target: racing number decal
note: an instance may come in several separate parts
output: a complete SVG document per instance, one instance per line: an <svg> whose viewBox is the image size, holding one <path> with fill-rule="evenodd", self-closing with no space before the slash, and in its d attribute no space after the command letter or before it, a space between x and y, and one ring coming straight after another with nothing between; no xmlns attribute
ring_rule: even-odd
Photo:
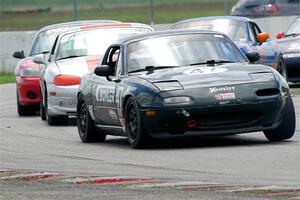
<svg viewBox="0 0 300 200"><path fill-rule="evenodd" d="M108 86L98 85L96 89L96 100L99 102L107 102L112 103L116 101L116 102L119 107L121 107L122 101L123 92L124 88L122 87L118 87L116 93L115 92L115 87L113 86Z"/></svg>
<svg viewBox="0 0 300 200"><path fill-rule="evenodd" d="M97 102L105 102L112 103L116 102L118 107L120 107L122 106L122 102L124 90L124 87L117 87L117 89L115 93L115 88L114 86L100 85L98 86L97 86L95 95Z"/></svg>

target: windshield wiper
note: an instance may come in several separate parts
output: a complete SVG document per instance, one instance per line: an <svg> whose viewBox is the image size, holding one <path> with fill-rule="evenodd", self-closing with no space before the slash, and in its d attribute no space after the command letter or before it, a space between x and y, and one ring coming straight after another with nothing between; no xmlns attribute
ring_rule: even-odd
<svg viewBox="0 0 300 200"><path fill-rule="evenodd" d="M144 71L151 71L159 69L173 68L178 66L145 66L147 67L135 70L130 71L127 73L132 73Z"/></svg>
<svg viewBox="0 0 300 200"><path fill-rule="evenodd" d="M227 60L215 60L211 59L213 60L208 60L203 62L195 63L190 64L190 66L196 65L211 64L216 64L229 63L233 63L237 61Z"/></svg>
<svg viewBox="0 0 300 200"><path fill-rule="evenodd" d="M61 60L66 59L80 57L85 56L87 55L72 55L70 56L69 56L57 59L57 60Z"/></svg>

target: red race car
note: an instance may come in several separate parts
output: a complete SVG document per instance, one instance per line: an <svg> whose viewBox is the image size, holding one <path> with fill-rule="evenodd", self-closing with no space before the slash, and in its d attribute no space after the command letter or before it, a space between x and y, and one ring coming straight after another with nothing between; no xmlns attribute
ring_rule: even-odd
<svg viewBox="0 0 300 200"><path fill-rule="evenodd" d="M30 115L34 114L39 109L40 101L40 94L39 71L39 65L33 62L33 56L38 54L45 53L49 53L51 49L58 34L67 31L80 28L80 27L84 26L107 23L114 23L119 21L105 20L92 20L88 21L81 21L69 22L51 25L40 29L36 35L28 57L25 57L23 50L14 52L13 55L14 58L21 59L18 63L15 70L17 91L17 109L19 116L23 116Z"/></svg>

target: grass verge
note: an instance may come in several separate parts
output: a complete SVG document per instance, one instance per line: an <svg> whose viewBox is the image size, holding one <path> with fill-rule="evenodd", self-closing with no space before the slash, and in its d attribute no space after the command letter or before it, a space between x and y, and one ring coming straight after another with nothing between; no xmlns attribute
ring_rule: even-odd
<svg viewBox="0 0 300 200"><path fill-rule="evenodd" d="M0 84L11 83L15 83L16 81L15 75L11 73L2 73L1 71L0 76Z"/></svg>

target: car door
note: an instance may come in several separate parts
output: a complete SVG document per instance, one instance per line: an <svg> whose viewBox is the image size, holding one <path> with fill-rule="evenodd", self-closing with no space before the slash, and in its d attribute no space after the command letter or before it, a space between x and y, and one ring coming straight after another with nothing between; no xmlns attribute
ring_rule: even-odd
<svg viewBox="0 0 300 200"><path fill-rule="evenodd" d="M267 40L267 41L260 44L258 40L257 39L257 35L262 32L256 23L252 22L250 22L249 25L250 43L252 44L253 50L258 52L260 54L260 58L259 63L268 65L269 66L273 66L277 64L278 50L276 50L274 42L270 40Z"/></svg>
<svg viewBox="0 0 300 200"><path fill-rule="evenodd" d="M116 89L117 81L114 81L117 72L116 67L119 56L119 52L120 46L112 46L107 52L102 61L102 65L107 65L115 69L114 76L106 78L107 77L101 77L96 75L93 81L92 94L92 104L94 107L94 115L95 119L99 124L103 125L114 126L118 126L120 125L117 113L117 106Z"/></svg>

